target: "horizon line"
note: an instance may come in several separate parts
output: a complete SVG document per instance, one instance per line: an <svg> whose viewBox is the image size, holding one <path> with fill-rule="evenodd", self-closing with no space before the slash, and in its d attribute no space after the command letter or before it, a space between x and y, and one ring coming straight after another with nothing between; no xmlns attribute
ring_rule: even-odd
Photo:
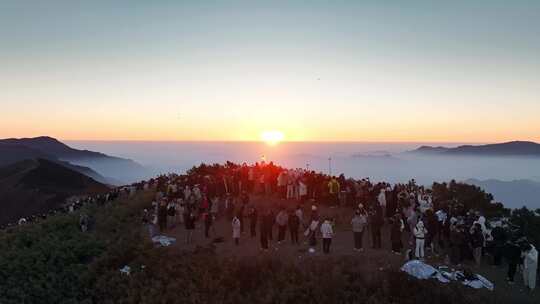
<svg viewBox="0 0 540 304"><path fill-rule="evenodd" d="M497 144L520 141L538 143L537 141L530 139L506 139L508 140L485 141L460 141L450 140L446 141L442 140L364 140L284 140L279 142L278 145L290 143L294 144L299 143L308 143L315 144L319 143L324 144L336 143L345 144L371 143L376 144L427 144L475 144L479 145L490 144ZM248 139L250 140L236 139L204 139L200 140L186 139L69 139L56 137L48 135L38 135L40 136L22 137L11 137L1 138L0 140L13 139L49 137L65 142L160 142L193 143L259 143L263 144L267 142L262 140Z"/></svg>
<svg viewBox="0 0 540 304"><path fill-rule="evenodd" d="M502 143L516 141L524 141L522 140L510 140L493 142L459 141L432 141L428 140L422 141L416 140L412 141L400 140L381 140L379 141L373 140L300 140L283 140L276 145L290 143L352 143L386 143L390 144L409 143L413 144L416 143L420 144L423 143L431 143L435 144L439 143L454 144L481 144ZM267 142L260 140L207 140L209 139L201 140L191 140L155 139L58 139L62 141L97 142L173 142L196 143L259 143L264 144Z"/></svg>

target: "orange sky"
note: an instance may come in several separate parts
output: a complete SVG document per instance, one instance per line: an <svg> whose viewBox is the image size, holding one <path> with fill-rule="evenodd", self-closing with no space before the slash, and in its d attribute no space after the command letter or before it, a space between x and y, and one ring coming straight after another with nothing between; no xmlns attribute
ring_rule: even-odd
<svg viewBox="0 0 540 304"><path fill-rule="evenodd" d="M261 2L247 3L191 1L173 1L155 5L145 0L133 5L114 3L55 1L34 3L16 1L0 11L0 32L0 137L26 137L46 135L73 140L258 140L264 130L280 130L288 141L395 141L436 142L498 142L512 140L530 140L540 142L540 41L537 30L540 26L540 3L517 0L487 6L473 1L446 1L435 4L396 2L391 5L378 1Z"/></svg>

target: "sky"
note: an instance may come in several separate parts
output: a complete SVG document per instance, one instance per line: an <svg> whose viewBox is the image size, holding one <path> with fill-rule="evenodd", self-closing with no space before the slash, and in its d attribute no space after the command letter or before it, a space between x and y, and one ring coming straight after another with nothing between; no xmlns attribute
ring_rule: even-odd
<svg viewBox="0 0 540 304"><path fill-rule="evenodd" d="M263 131L278 130L290 141L384 141L497 142L509 140L540 140L540 0L373 1L108 1L0 0L0 137L26 137L46 135L73 140L258 140Z"/></svg>

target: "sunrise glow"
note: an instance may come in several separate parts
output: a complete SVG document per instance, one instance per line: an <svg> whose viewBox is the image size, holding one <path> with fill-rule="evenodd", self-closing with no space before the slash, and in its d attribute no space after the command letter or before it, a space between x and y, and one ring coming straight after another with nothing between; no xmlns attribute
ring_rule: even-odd
<svg viewBox="0 0 540 304"><path fill-rule="evenodd" d="M270 130L272 131L265 131L261 133L261 140L265 142L270 145L275 145L284 140L284 135L282 132L274 130Z"/></svg>

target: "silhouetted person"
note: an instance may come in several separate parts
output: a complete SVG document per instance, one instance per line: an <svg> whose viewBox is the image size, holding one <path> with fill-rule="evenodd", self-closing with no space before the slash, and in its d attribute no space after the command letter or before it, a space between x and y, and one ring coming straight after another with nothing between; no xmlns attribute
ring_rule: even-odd
<svg viewBox="0 0 540 304"><path fill-rule="evenodd" d="M507 239L505 230L501 227L499 227L501 226L493 228L491 234L493 238L493 250L494 260L493 262L495 266L497 266L501 265L501 263L504 251L504 247Z"/></svg>
<svg viewBox="0 0 540 304"><path fill-rule="evenodd" d="M264 250L268 250L268 244L269 236L273 223L273 219L272 215L270 211L267 211L265 215L262 218L259 225L260 229L260 234L261 248Z"/></svg>
<svg viewBox="0 0 540 304"><path fill-rule="evenodd" d="M298 216L293 212L290 212L289 217L288 225L289 227L291 238L291 242L294 244L298 244L298 232L300 224L300 220Z"/></svg>
<svg viewBox="0 0 540 304"><path fill-rule="evenodd" d="M285 239L286 230L288 221L288 215L285 209L282 209L278 214L276 218L276 222L278 226L278 243L279 243Z"/></svg>
<svg viewBox="0 0 540 304"><path fill-rule="evenodd" d="M507 242L504 248L504 255L508 263L507 280L509 284L513 284L514 283L514 279L517 267L521 262L521 250L519 246L515 243L513 242Z"/></svg>
<svg viewBox="0 0 540 304"><path fill-rule="evenodd" d="M211 214L209 212L205 212L203 215L205 226L205 237L208 238L209 238L209 231L213 223L213 219Z"/></svg>
<svg viewBox="0 0 540 304"><path fill-rule="evenodd" d="M165 201L161 201L158 208L158 223L160 231L160 232L164 232L166 230L167 226L167 214L168 216L167 209L167 205Z"/></svg>
<svg viewBox="0 0 540 304"><path fill-rule="evenodd" d="M371 226L372 240L372 247L375 249L380 249L381 247L381 228L383 224L383 220L382 209L380 205L376 204L374 208L374 211L371 216L370 222Z"/></svg>
<svg viewBox="0 0 540 304"><path fill-rule="evenodd" d="M249 213L250 225L250 233L251 237L255 237L256 235L256 230L258 218L258 214L257 210L255 206L252 206Z"/></svg>
<svg viewBox="0 0 540 304"><path fill-rule="evenodd" d="M400 215L401 214L397 214L393 217L392 217L390 222L391 224L391 233L390 231L391 237L390 235L392 246L392 252L399 254L401 253L402 245L402 233L404 229L405 228L404 223Z"/></svg>

